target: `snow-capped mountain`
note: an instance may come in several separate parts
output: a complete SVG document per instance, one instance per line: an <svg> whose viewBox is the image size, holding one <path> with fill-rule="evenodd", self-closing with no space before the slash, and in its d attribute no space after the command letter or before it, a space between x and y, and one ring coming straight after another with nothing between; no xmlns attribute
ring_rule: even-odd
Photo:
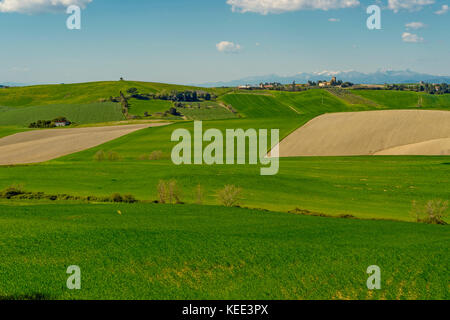
<svg viewBox="0 0 450 320"><path fill-rule="evenodd" d="M277 82L285 84L295 81L298 83L305 83L310 80L312 81L327 80L334 76L345 82L351 82L357 84L373 84L396 83L416 83L422 81L430 83L450 83L450 76L443 76L420 73L409 70L398 71L392 70L381 70L371 73L365 73L351 70L349 71L330 71L326 70L321 72L305 73L301 72L290 76L282 76L274 74L250 77L226 82L221 82L201 84L200 86L211 87L231 86L246 85L244 84L256 85L262 82Z"/></svg>

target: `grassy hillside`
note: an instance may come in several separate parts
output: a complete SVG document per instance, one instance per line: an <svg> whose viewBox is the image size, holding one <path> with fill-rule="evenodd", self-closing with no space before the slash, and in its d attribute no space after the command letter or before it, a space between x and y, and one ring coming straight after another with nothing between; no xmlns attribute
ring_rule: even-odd
<svg viewBox="0 0 450 320"><path fill-rule="evenodd" d="M53 104L86 104L95 103L102 99L112 96L117 97L120 91L126 92L127 89L134 87L138 89L141 93L156 93L165 90L191 90L196 89L213 92L219 94L226 91L226 89L208 89L157 83L130 81L111 81L107 82L96 82L73 84L46 85L0 89L0 106L18 107L31 106L37 106Z"/></svg>
<svg viewBox="0 0 450 320"><path fill-rule="evenodd" d="M450 110L450 94L440 95L433 95L422 93L397 91L375 90L352 90L352 93L373 101L377 103L393 109L407 109L414 108L437 109Z"/></svg>
<svg viewBox="0 0 450 320"><path fill-rule="evenodd" d="M174 166L170 160L139 161L144 155L161 150L167 159L175 143L170 142L171 133L177 128L186 128L192 131L192 123L180 123L167 127L146 129L121 138L101 146L48 163L30 166L0 167L0 189L15 183L23 185L26 190L81 195L109 195L114 192L129 192L141 199L156 200L156 185L160 179L177 179L183 188L185 202L193 202L196 185L201 184L206 190L208 204L218 204L214 194L226 184L234 184L244 188L244 205L281 211L286 211L298 208L330 214L350 214L360 217L411 220L410 212L412 200L425 201L438 198L449 199L450 195L447 186L450 182L448 173L449 167L447 159L442 157L395 157L315 158L281 159L280 173L273 177L260 177L260 166ZM312 90L299 93L276 92L238 93L227 94L219 98L225 103L231 104L245 118L204 122L204 129L216 128L222 131L233 128L280 129L280 138L284 137L309 120L322 113L367 110L375 107L348 104L324 90ZM120 155L121 160L117 162L94 162L93 157L98 150L115 151ZM72 183L72 176L77 176L77 184ZM370 91L381 95L381 91Z"/></svg>
<svg viewBox="0 0 450 320"><path fill-rule="evenodd" d="M31 191L43 191L49 193L64 193L87 196L91 195L106 196L116 192L133 194L143 200L157 200L156 187L160 179L176 179L183 190L183 201L194 203L197 184L203 185L207 204L219 204L215 193L228 183L242 187L244 191L243 205L280 211L286 211L298 208L329 214L351 214L358 217L412 220L411 209L412 200L427 201L433 199L449 199L450 169L449 161L444 157L389 157L303 158L281 159L279 175L267 177L260 176L260 166L237 165L209 166L174 166L170 160L139 161L140 156L160 149L168 158L174 143L169 141L174 128L192 129L192 122L165 127L145 129L92 149L44 164L28 166L0 167L0 190L12 184L18 184ZM270 128L278 126L270 121L242 119L204 122L204 129L213 128ZM96 162L93 155L100 150L117 152L123 160L115 162ZM288 134L297 120L284 119L281 136ZM73 184L73 177L77 177L77 182Z"/></svg>
<svg viewBox="0 0 450 320"><path fill-rule="evenodd" d="M151 115L155 113L163 113L173 107L173 103L171 101L159 100L147 100L129 99L129 113L133 115L140 116L144 116L145 112Z"/></svg>
<svg viewBox="0 0 450 320"><path fill-rule="evenodd" d="M146 205L75 205L54 205L0 206L0 240L2 247L0 254L0 299L20 298L24 296L51 299L449 299L448 280L449 233L447 227L392 222L331 219L218 207ZM81 267L82 290L70 291L66 289L66 268L72 264ZM380 266L382 273L382 290L368 292L366 269L372 265Z"/></svg>
<svg viewBox="0 0 450 320"><path fill-rule="evenodd" d="M237 93L233 94L227 94L220 99L225 103L231 105L240 113L247 118L286 118L299 116L296 112L278 100L270 94L265 95L261 94L250 94Z"/></svg>
<svg viewBox="0 0 450 320"><path fill-rule="evenodd" d="M232 112L223 106L216 102L203 102L199 103L192 103L190 107L178 109L179 113L180 112L190 120L212 120L231 119L238 118L238 114Z"/></svg>
<svg viewBox="0 0 450 320"><path fill-rule="evenodd" d="M0 125L9 125L28 126L29 124L38 120L51 120L61 116L63 116L75 123L80 124L99 123L104 122L124 120L125 119L120 104L116 103L107 102L105 103L79 104L67 105L69 104L57 105L51 105L27 107L16 108L12 107L2 108L4 112L0 112Z"/></svg>

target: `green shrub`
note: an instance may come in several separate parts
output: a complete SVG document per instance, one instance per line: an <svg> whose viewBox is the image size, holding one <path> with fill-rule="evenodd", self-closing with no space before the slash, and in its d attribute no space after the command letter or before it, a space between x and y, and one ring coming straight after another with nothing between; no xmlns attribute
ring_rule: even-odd
<svg viewBox="0 0 450 320"><path fill-rule="evenodd" d="M123 202L123 197L118 193L113 193L115 194L111 195L110 200L113 202L120 203L118 202Z"/></svg>
<svg viewBox="0 0 450 320"><path fill-rule="evenodd" d="M117 152L111 151L105 152L104 150L101 150L97 151L93 158L94 158L95 161L106 161L104 160L112 161L116 161L120 160L121 157L120 156Z"/></svg>
<svg viewBox="0 0 450 320"><path fill-rule="evenodd" d="M441 199L433 200L428 201L425 205L421 205L414 201L412 207L412 212L417 222L431 224L448 225L444 220L448 215L449 202Z"/></svg>
<svg viewBox="0 0 450 320"><path fill-rule="evenodd" d="M2 198L10 199L17 196L25 194L25 193L20 186L11 186L0 192Z"/></svg>
<svg viewBox="0 0 450 320"><path fill-rule="evenodd" d="M133 195L129 194L125 194L123 197L123 202L128 203L136 203L137 201Z"/></svg>
<svg viewBox="0 0 450 320"><path fill-rule="evenodd" d="M104 161L106 159L106 155L104 151L103 150L99 150L94 156L94 160L99 161Z"/></svg>
<svg viewBox="0 0 450 320"><path fill-rule="evenodd" d="M160 180L158 184L157 189L159 199L159 203L164 204L166 203L167 199L167 184L164 180Z"/></svg>
<svg viewBox="0 0 450 320"><path fill-rule="evenodd" d="M160 160L164 157L164 153L162 151L158 150L159 151L154 151L150 154L149 159L150 160Z"/></svg>
<svg viewBox="0 0 450 320"><path fill-rule="evenodd" d="M182 203L181 198L182 194L181 190L178 185L176 180L172 180L168 181L160 180L157 187L157 190L159 198L159 203L166 204L164 203L173 204L180 204Z"/></svg>
<svg viewBox="0 0 450 320"><path fill-rule="evenodd" d="M242 189L233 185L226 185L223 189L218 191L217 196L222 204L227 207L235 207L240 205L241 197L242 193Z"/></svg>
<svg viewBox="0 0 450 320"><path fill-rule="evenodd" d="M120 160L120 156L117 152L111 151L110 150L107 154L107 159L110 161L116 161Z"/></svg>
<svg viewBox="0 0 450 320"><path fill-rule="evenodd" d="M199 184L198 186L197 184L196 193L196 204L200 205L204 204L203 203L204 194L202 186Z"/></svg>

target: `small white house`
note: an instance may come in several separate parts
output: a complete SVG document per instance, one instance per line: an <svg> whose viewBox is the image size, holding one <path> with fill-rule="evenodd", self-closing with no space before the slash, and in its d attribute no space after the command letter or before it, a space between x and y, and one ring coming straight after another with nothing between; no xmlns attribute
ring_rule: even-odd
<svg viewBox="0 0 450 320"><path fill-rule="evenodd" d="M64 127L68 125L68 123L64 121L59 121L61 122L56 122L54 123L55 127Z"/></svg>

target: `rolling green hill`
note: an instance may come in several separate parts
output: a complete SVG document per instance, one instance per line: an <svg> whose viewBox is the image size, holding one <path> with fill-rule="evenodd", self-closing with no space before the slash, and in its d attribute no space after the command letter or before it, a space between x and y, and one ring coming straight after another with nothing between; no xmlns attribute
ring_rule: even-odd
<svg viewBox="0 0 450 320"><path fill-rule="evenodd" d="M140 93L155 93L166 90L168 91L175 90L194 90L194 89L212 92L219 94L226 91L228 89L209 89L167 84L143 82L131 81L111 81L107 82L96 82L73 84L45 85L0 89L0 106L18 107L33 106L39 106L53 104L86 104L95 103L102 99L109 98L110 96L117 97L120 91L125 93L127 89L134 87L138 89Z"/></svg>
<svg viewBox="0 0 450 320"><path fill-rule="evenodd" d="M51 120L56 118L62 116L77 124L82 124L99 123L113 121L125 120L120 104L116 103L107 102L103 103L79 104L50 105L26 107L17 108L11 107L2 107L3 112L0 110L0 125L7 125L28 126L29 124L38 120Z"/></svg>
<svg viewBox="0 0 450 320"><path fill-rule="evenodd" d="M183 192L182 200L188 203L195 203L195 191L198 184L202 185L205 191L205 204L220 204L215 193L228 183L242 187L244 194L243 205L279 211L288 211L297 208L333 215L349 214L362 218L394 219L412 221L411 209L413 201L426 201L434 199L449 199L448 185L450 184L449 161L444 157L358 157L302 158L280 159L280 173L276 176L260 177L260 166L241 165L187 166L176 166L168 159L153 161L139 161L139 156L160 150L168 157L175 143L170 142L171 133L177 128L186 128L192 130L192 123L180 123L165 127L144 129L98 147L42 164L26 166L0 167L0 190L17 183L27 190L52 194L63 193L86 196L108 196L115 192L130 193L142 200L156 200L158 180L177 180ZM281 136L288 134L297 123L296 119L284 119L281 126L272 123L271 119L263 120L238 119L234 120L204 122L204 129L217 128L224 130L228 128L272 128L281 127ZM94 162L94 156L99 150L116 151L122 160L114 162ZM77 184L72 181L72 176L77 176Z"/></svg>
<svg viewBox="0 0 450 320"><path fill-rule="evenodd" d="M129 99L129 113L133 115L140 116L144 116L145 112L149 114L159 113L163 113L173 107L173 103L171 101L159 100L145 100L133 99Z"/></svg>
<svg viewBox="0 0 450 320"><path fill-rule="evenodd" d="M18 205L0 205L0 271L0 299L22 299L26 298L59 299L290 299L449 299L448 280L449 233L447 227L383 221L361 221L349 219L329 219L233 208L181 205L88 205L84 204ZM373 264L381 267L382 290L369 291L366 286L367 268ZM67 267L75 264L81 268L82 290L66 290Z"/></svg>
<svg viewBox="0 0 450 320"><path fill-rule="evenodd" d="M299 116L296 112L278 100L270 94L250 94L237 93L231 94L224 95L221 99L224 103L232 105L241 114L247 118L286 118Z"/></svg>
<svg viewBox="0 0 450 320"><path fill-rule="evenodd" d="M417 108L450 110L450 94L440 95L432 95L423 93L400 91L374 90L352 90L352 93L373 101L390 109L406 109Z"/></svg>
<svg viewBox="0 0 450 320"><path fill-rule="evenodd" d="M14 166L0 166L0 190L15 184L28 191L79 196L109 196L114 193L131 194L145 202L138 204L100 204L42 200L0 200L0 299L42 298L51 299L448 299L447 272L450 238L447 226L432 226L415 223L371 220L378 219L415 221L411 211L413 200L423 204L432 199L450 199L450 162L447 157L319 157L280 159L280 170L277 176L260 176L260 165L215 165L175 166L170 159L172 132L178 128L193 129L193 122L176 122L170 126L144 129L91 149L41 164ZM280 129L280 139L322 113L383 109L417 108L412 103L421 97L425 108L450 110L449 96L412 95L404 92L354 91L351 97L334 95L324 90L312 90L296 93L270 91L241 93L223 89L211 89L222 103L232 105L242 118L204 121L204 129ZM168 85L132 82L103 82L89 84L15 88L11 96L0 90L0 126L0 137L25 130L10 124L25 125L34 117L64 116L79 123L95 123L113 120L122 115L119 104L96 102L130 87L137 87L142 93L187 88ZM156 205L147 203L158 199L157 186L160 180L176 180L186 205ZM229 183L243 188L241 207L266 209L273 211L219 207L217 192ZM159 100L142 101L130 99L130 114L165 112L173 103ZM71 292L64 289L69 264L82 267L83 291ZM227 110L214 102L213 108L185 109L185 115L193 119L213 119ZM382 268L382 291L367 292L367 267L376 264ZM296 208L308 214L345 215L369 220L326 218L286 214ZM117 161L94 161L94 155L100 150L117 153ZM203 205L195 205L198 184L203 188ZM145 160L153 151L163 151L162 160Z"/></svg>

